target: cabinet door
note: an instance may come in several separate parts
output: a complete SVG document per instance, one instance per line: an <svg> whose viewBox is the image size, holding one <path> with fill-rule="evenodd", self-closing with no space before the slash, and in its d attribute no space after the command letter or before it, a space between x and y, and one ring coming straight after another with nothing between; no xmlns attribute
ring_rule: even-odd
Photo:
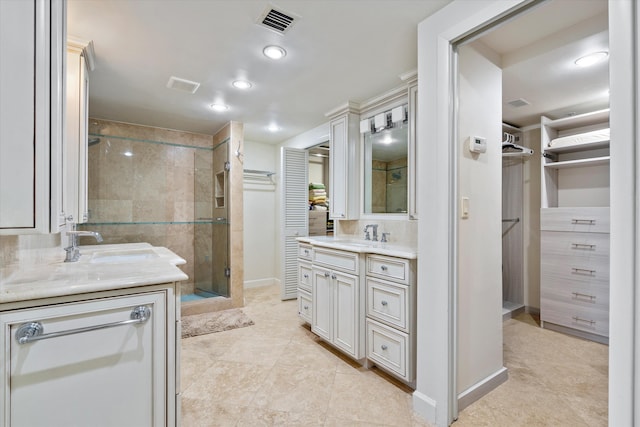
<svg viewBox="0 0 640 427"><path fill-rule="evenodd" d="M110 298L81 303L73 303L22 310L0 314L0 342L4 343L0 373L2 377L0 396L4 425L16 427L28 426L161 426L172 424L167 418L167 403L175 398L167 395L168 383L167 330L167 301L164 291L133 296ZM16 340L16 330L26 322L40 322L43 327L42 335L73 331L77 332L21 344ZM152 310L147 322L102 328L97 327L130 319L132 311L136 306L145 306ZM78 332L78 328L88 328L88 331Z"/></svg>
<svg viewBox="0 0 640 427"><path fill-rule="evenodd" d="M358 358L358 320L360 316L358 306L358 280L356 276L349 275L333 271L331 277L333 281L335 289L334 294L334 344L348 354L354 357Z"/></svg>
<svg viewBox="0 0 640 427"><path fill-rule="evenodd" d="M360 210L359 189L360 185L359 172L359 146L358 115L351 112L330 121L330 174L329 191L330 201L330 218L335 219L358 219Z"/></svg>
<svg viewBox="0 0 640 427"><path fill-rule="evenodd" d="M312 298L312 331L329 342L333 340L332 320L333 304L333 288L330 270L314 266L313 270L312 289L313 287Z"/></svg>
<svg viewBox="0 0 640 427"><path fill-rule="evenodd" d="M63 1L26 0L22 1L0 1L0 101L0 234L45 233L57 231L59 211L59 172L62 117L62 36L64 32L64 5Z"/></svg>

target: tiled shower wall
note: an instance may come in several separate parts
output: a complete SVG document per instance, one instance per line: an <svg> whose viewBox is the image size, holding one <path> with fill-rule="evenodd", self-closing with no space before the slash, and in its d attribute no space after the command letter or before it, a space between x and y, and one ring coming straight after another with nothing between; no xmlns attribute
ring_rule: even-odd
<svg viewBox="0 0 640 427"><path fill-rule="evenodd" d="M212 136L94 119L90 119L89 138L100 138L100 142L89 146L89 222L80 228L100 232L107 243L147 242L155 246L167 247L185 259L188 263L181 267L190 278L183 287L183 292L192 292L195 273L194 234L197 223L195 215L195 187L199 186L211 188L211 175L206 173L196 174L197 165L206 170L211 158L213 140ZM87 238L83 238L82 244L96 244ZM198 177L210 181L197 183Z"/></svg>

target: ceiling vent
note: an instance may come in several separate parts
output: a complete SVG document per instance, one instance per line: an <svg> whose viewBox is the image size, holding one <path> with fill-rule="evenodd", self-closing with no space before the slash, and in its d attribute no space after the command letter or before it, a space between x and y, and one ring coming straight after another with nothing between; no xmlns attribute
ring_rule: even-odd
<svg viewBox="0 0 640 427"><path fill-rule="evenodd" d="M201 84L199 83L173 76L171 76L167 84L168 88L182 91L194 94Z"/></svg>
<svg viewBox="0 0 640 427"><path fill-rule="evenodd" d="M508 105L515 108L523 107L527 105L531 105L530 102L529 102L522 98L521 98L507 102Z"/></svg>
<svg viewBox="0 0 640 427"><path fill-rule="evenodd" d="M257 24L275 32L279 34L285 34L300 17L296 15L274 7L270 5L257 20Z"/></svg>

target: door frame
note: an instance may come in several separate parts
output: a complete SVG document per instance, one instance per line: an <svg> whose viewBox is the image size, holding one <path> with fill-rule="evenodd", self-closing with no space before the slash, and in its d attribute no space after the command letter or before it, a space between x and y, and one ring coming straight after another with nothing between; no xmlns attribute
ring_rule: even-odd
<svg viewBox="0 0 640 427"><path fill-rule="evenodd" d="M418 164L423 166L416 172L421 183L418 204L422 215L418 235L419 246L417 301L417 352L418 368L416 389L413 396L414 410L438 426L447 426L457 418L456 364L457 280L457 217L458 209L456 129L457 117L455 44L464 38L488 28L506 16L516 13L531 5L536 0L482 1L468 1L456 0L418 25L418 111L422 112L418 120ZM616 142L611 148L611 289L609 408L609 425L633 425L640 415L634 412L634 406L640 408L640 391L636 390L640 377L640 364L635 356L640 353L640 319L635 316L636 306L640 305L640 292L635 292L640 239L637 203L640 180L637 173L640 156L635 144L638 139L638 47L640 43L636 30L640 17L633 0L609 0L611 133Z"/></svg>

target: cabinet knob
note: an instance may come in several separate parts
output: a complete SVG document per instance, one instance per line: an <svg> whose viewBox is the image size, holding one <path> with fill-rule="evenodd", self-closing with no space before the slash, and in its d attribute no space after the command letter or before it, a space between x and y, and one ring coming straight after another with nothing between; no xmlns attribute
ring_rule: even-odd
<svg viewBox="0 0 640 427"><path fill-rule="evenodd" d="M325 272L324 275L325 277L329 277L330 275L330 273L329 272Z"/></svg>
<svg viewBox="0 0 640 427"><path fill-rule="evenodd" d="M381 349L384 351L387 350L388 346L387 348L387 345L383 345L385 344L381 345Z"/></svg>
<svg viewBox="0 0 640 427"><path fill-rule="evenodd" d="M331 277L332 279L336 279L338 277L334 274L332 274Z"/></svg>
<svg viewBox="0 0 640 427"><path fill-rule="evenodd" d="M303 310L308 310L309 308L308 304L307 306L306 304L303 308L305 309Z"/></svg>
<svg viewBox="0 0 640 427"><path fill-rule="evenodd" d="M309 250L307 249L304 250L305 255L309 255Z"/></svg>
<svg viewBox="0 0 640 427"><path fill-rule="evenodd" d="M306 280L307 278L308 280L309 276L308 274L304 274L303 276Z"/></svg>
<svg viewBox="0 0 640 427"><path fill-rule="evenodd" d="M386 272L388 269L388 267L384 265L383 265L380 267L382 271Z"/></svg>
<svg viewBox="0 0 640 427"><path fill-rule="evenodd" d="M387 306L388 304L388 302L383 300L382 302L381 300L381 305L383 306Z"/></svg>

